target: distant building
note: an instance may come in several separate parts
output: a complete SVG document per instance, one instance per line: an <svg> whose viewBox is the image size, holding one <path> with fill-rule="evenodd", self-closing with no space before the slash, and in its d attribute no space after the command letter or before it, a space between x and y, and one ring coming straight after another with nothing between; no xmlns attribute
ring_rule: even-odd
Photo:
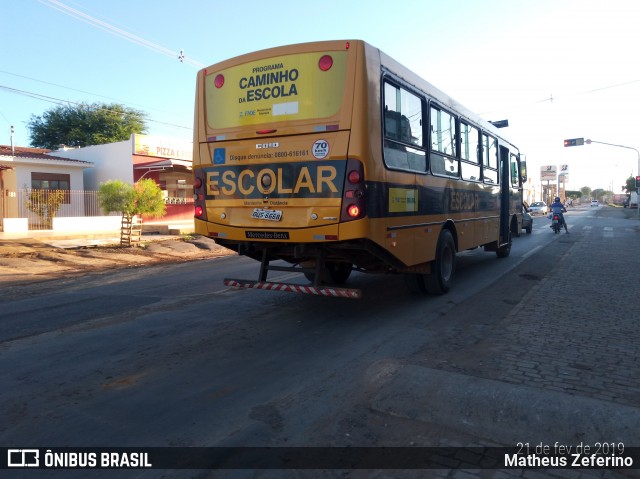
<svg viewBox="0 0 640 479"><path fill-rule="evenodd" d="M93 163L95 168L85 171L84 182L86 189L97 190L102 182L118 179L131 184L142 178L152 178L162 189L167 207L167 213L163 219L164 221L193 220L192 142L188 141L156 136L133 134L129 140L107 144L76 148L64 148L51 152L50 155L77 159Z"/></svg>
<svg viewBox="0 0 640 479"><path fill-rule="evenodd" d="M71 158L64 155L54 156L47 149L0 145L0 225L5 230L5 223L10 223L17 218L26 216L23 210L25 204L17 200L19 190L33 189L73 191L85 189L84 178L84 172L92 169L94 165L89 161ZM72 204L73 200L71 195L65 195L65 201L61 208L61 215L67 210L83 208L83 204ZM17 229L26 229L26 224ZM20 221L26 221L25 217Z"/></svg>
<svg viewBox="0 0 640 479"><path fill-rule="evenodd" d="M151 178L161 187L166 203L166 215L159 220L166 222L193 222L192 142L155 136L133 134L127 141L77 148L62 147L53 151L39 148L0 146L0 230L25 230L33 227L31 218L27 227L27 213L25 209L25 197L31 189L70 191L57 215L61 217L88 215L82 196L72 192L97 191L101 183L116 179L132 184L142 178Z"/></svg>

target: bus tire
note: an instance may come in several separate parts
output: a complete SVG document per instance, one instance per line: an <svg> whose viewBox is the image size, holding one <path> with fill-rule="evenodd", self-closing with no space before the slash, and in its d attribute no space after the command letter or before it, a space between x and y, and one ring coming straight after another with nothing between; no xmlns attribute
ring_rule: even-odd
<svg viewBox="0 0 640 479"><path fill-rule="evenodd" d="M348 279L350 275L352 270L352 266L350 263L338 262L327 262L326 265L328 274L330 279L332 283L340 285L345 283Z"/></svg>
<svg viewBox="0 0 640 479"><path fill-rule="evenodd" d="M328 283L340 285L345 283L348 279L352 270L352 265L349 263L327 261L321 275L321 283ZM304 275L309 282L314 283L315 277L315 273L311 273L305 272Z"/></svg>
<svg viewBox="0 0 640 479"><path fill-rule="evenodd" d="M512 241L511 232L509 232L508 241L504 246L500 247L497 248L496 253L497 257L500 258L505 258L509 256L512 244Z"/></svg>
<svg viewBox="0 0 640 479"><path fill-rule="evenodd" d="M518 224L517 219L515 216L512 220L511 225L511 231L513 236L516 237L520 237L521 235L521 228L518 228Z"/></svg>
<svg viewBox="0 0 640 479"><path fill-rule="evenodd" d="M450 231L445 228L440 234L437 245L435 258L432 264L432 270L430 274L422 275L422 284L425 292L434 295L441 295L449 291L453 283L455 274L456 258L456 251L454 239Z"/></svg>

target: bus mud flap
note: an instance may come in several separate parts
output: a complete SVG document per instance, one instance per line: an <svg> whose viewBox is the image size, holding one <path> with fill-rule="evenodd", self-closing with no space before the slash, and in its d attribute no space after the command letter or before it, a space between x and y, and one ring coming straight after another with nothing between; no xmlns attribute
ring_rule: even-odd
<svg viewBox="0 0 640 479"><path fill-rule="evenodd" d="M356 299L362 298L362 291L358 289L343 288L326 286L318 286L271 282L246 280L226 278L224 284L231 287L253 289L260 289L276 291L283 291L315 295L329 297Z"/></svg>

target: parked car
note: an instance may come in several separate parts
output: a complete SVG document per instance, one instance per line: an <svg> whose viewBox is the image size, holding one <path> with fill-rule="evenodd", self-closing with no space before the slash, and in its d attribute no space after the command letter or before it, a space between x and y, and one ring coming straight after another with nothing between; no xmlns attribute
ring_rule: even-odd
<svg viewBox="0 0 640 479"><path fill-rule="evenodd" d="M591 206L592 208L593 206L598 207L599 205L599 201L597 200L593 200L592 199L590 207Z"/></svg>
<svg viewBox="0 0 640 479"><path fill-rule="evenodd" d="M538 202L534 202L530 205L529 209L529 213L532 215L538 214L545 215L547 214L547 206L545 202L544 201L540 201Z"/></svg>
<svg viewBox="0 0 640 479"><path fill-rule="evenodd" d="M522 209L522 229L524 229L528 235L532 233L533 222L533 217L529 214L528 209L525 204Z"/></svg>

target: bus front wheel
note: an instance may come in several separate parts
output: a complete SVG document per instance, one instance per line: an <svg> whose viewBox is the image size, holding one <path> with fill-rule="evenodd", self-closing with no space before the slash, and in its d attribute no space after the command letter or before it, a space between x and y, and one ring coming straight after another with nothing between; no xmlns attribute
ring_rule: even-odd
<svg viewBox="0 0 640 479"><path fill-rule="evenodd" d="M445 229L441 233L437 245L435 258L432 264L432 269L430 274L422 275L419 276L419 285L424 292L435 295L440 295L448 292L452 285L455 276L456 256L456 251L454 239L450 231Z"/></svg>

